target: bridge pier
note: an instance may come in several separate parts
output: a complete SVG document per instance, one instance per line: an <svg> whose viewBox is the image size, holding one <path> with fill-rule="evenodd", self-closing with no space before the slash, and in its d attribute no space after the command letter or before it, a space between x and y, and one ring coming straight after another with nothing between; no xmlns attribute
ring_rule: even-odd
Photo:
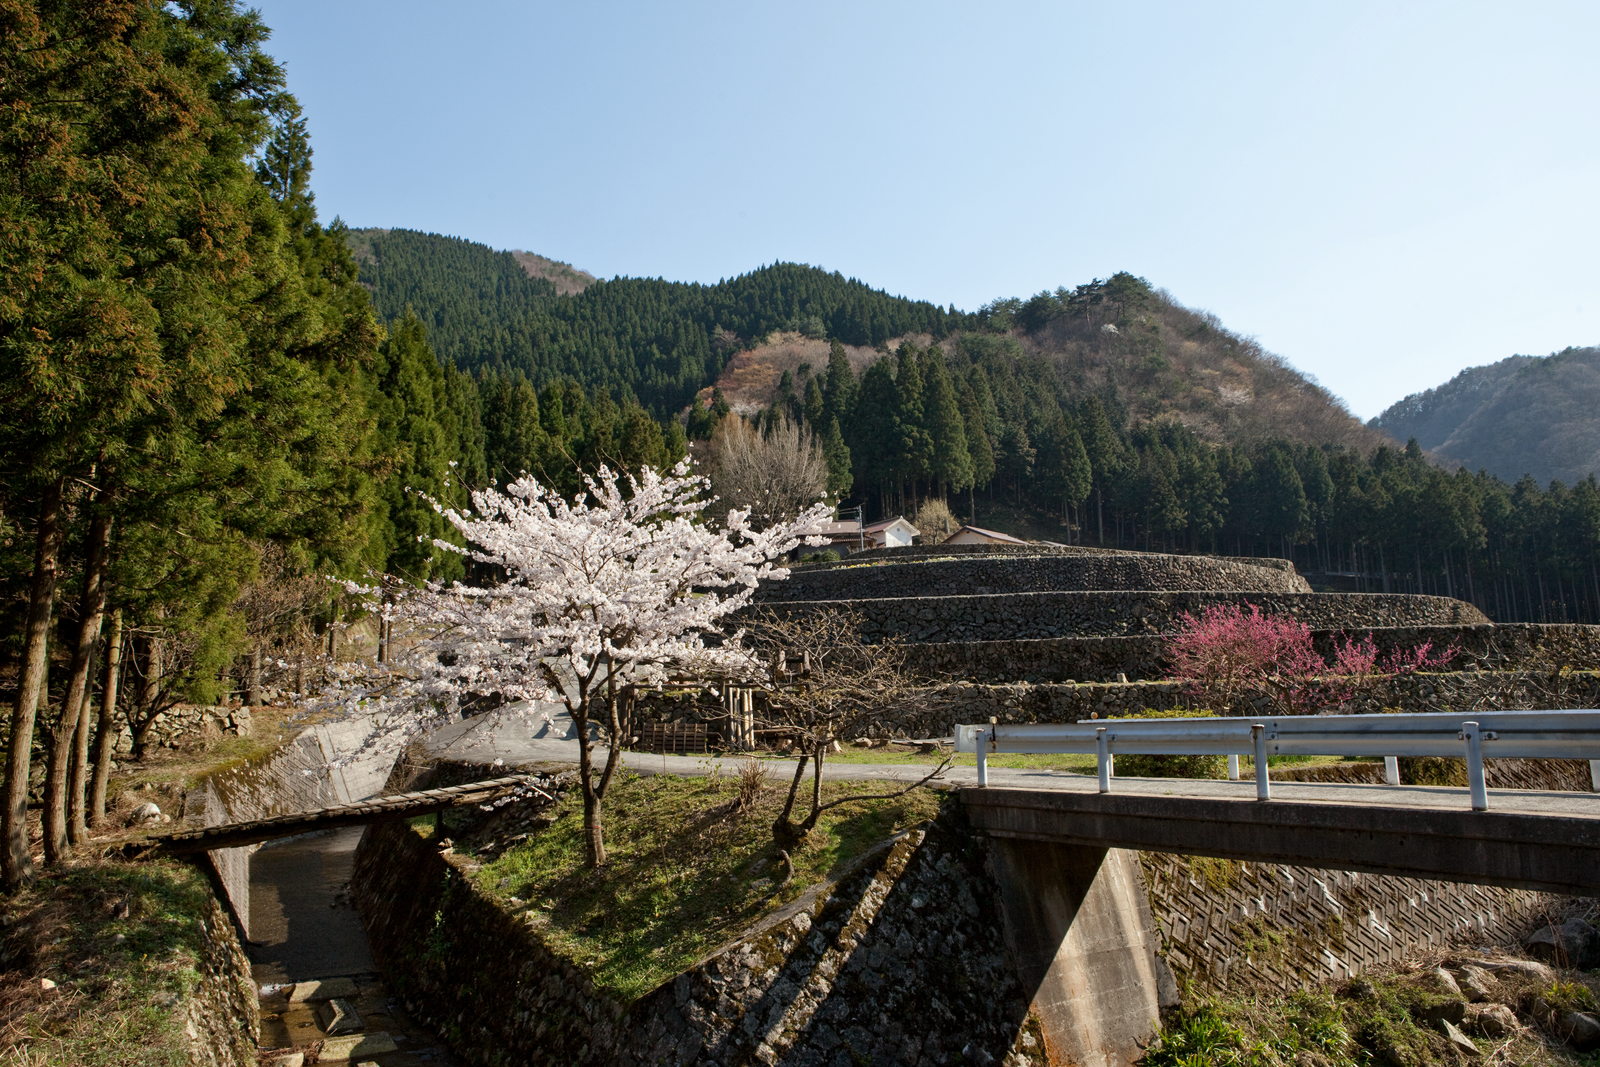
<svg viewBox="0 0 1600 1067"><path fill-rule="evenodd" d="M1157 1029L1160 1008L1177 1002L1177 990L1169 970L1157 955L1157 931L1134 851L991 837L990 862L997 883L1008 945L1031 1010L1041 1025L1050 1062L1090 1067L1122 1067L1134 1063Z"/></svg>

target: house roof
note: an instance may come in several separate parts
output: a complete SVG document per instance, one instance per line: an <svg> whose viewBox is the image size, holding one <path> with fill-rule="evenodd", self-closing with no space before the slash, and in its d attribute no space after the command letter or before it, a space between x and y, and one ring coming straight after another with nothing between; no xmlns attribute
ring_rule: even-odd
<svg viewBox="0 0 1600 1067"><path fill-rule="evenodd" d="M863 527L868 532L883 532L899 524L910 530L913 537L921 532L902 516L898 516L893 519L881 520Z"/></svg>
<svg viewBox="0 0 1600 1067"><path fill-rule="evenodd" d="M1031 543L1022 539L1001 532L984 529L969 525L963 525L953 534L952 538L963 533L969 533L985 539L1007 544L1025 545Z"/></svg>

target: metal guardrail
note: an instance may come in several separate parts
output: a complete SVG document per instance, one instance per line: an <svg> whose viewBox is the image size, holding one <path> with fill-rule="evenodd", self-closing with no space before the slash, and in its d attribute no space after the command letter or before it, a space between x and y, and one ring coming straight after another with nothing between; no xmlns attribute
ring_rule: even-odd
<svg viewBox="0 0 1600 1067"><path fill-rule="evenodd" d="M1589 759L1592 787L1600 793L1600 710L1571 710L1170 719L1106 719L1067 724L959 724L955 731L956 751L977 754L978 786L987 786L987 755L1001 753L1071 753L1096 755L1100 792L1110 792L1115 754L1227 755L1231 778L1238 779L1238 756L1253 754L1258 800L1271 799L1268 757L1276 755L1383 756L1387 784L1399 784L1399 756L1465 757L1472 809L1488 810L1483 756Z"/></svg>

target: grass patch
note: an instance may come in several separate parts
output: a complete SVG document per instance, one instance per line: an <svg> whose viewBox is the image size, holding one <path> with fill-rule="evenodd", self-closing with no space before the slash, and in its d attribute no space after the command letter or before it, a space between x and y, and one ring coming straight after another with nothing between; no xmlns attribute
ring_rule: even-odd
<svg viewBox="0 0 1600 1067"><path fill-rule="evenodd" d="M1300 991L1284 997L1195 997L1165 1018L1162 1030L1139 1063L1147 1067L1302 1067L1442 1067L1463 1062L1429 1018L1439 1016L1441 1003L1453 999L1427 989L1415 971L1403 970L1357 978L1332 987ZM1591 1061L1555 1046L1530 1030L1479 1044L1483 1051L1497 1050L1491 1061L1530 1067L1585 1067Z"/></svg>
<svg viewBox="0 0 1600 1067"><path fill-rule="evenodd" d="M1085 775L1097 774L1096 757L1089 754L995 754L988 757L987 763L992 768L1052 770ZM924 753L897 747L873 748L847 746L842 751L828 755L828 763L903 765L935 765L942 757L940 753ZM1269 756L1268 767L1335 764L1343 762L1370 762L1370 760L1350 760L1337 756ZM1150 758L1124 754L1115 759L1117 773L1130 777L1148 776L1135 771L1136 761ZM951 766L976 767L976 757L970 754L955 754ZM1247 777L1253 774L1253 758L1241 755L1241 774ZM1170 760L1222 760L1225 766L1225 757L1153 757ZM1215 777L1224 776L1220 771Z"/></svg>
<svg viewBox="0 0 1600 1067"><path fill-rule="evenodd" d="M0 975L0 1063L10 1067L68 1064L84 1067L180 1067L190 1062L173 1009L195 989L206 946L201 920L209 904L210 886L194 868L173 862L120 863L94 862L51 873L4 903L3 971ZM55 989L42 989L41 978L57 982Z"/></svg>
<svg viewBox="0 0 1600 1067"><path fill-rule="evenodd" d="M841 752L828 754L827 763L870 765L921 765L931 767L943 758L939 752L925 753L894 747L872 749L847 746ZM987 762L990 767L1057 770L1081 774L1095 774L1095 756L1081 754L996 754L988 757ZM971 754L956 754L952 760L952 766L976 767L976 757Z"/></svg>
<svg viewBox="0 0 1600 1067"><path fill-rule="evenodd" d="M777 783L769 784L750 807L739 811L737 779L626 775L614 782L606 798L609 863L597 872L585 868L580 798L569 793L551 813L555 822L525 842L485 863L473 876L480 888L529 920L550 947L589 969L599 987L627 1002L639 997L725 942L754 921L831 876L892 835L934 817L942 800L931 790L917 790L897 799L842 806L827 812L804 846L792 854L793 875L785 881L784 865L772 846L769 828L782 801ZM882 791L883 783L829 783L827 797ZM470 834L456 847L471 854Z"/></svg>

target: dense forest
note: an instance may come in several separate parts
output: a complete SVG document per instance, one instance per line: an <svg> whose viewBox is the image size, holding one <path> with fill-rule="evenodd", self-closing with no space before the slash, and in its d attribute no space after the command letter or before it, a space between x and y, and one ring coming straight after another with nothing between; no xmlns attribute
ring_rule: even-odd
<svg viewBox="0 0 1600 1067"><path fill-rule="evenodd" d="M637 402L661 415L683 408L743 343L786 328L863 345L879 345L909 333L926 332L940 338L971 319L952 310L889 296L838 274L792 264L778 264L714 285L622 278L590 284L575 295L560 297L551 281L530 276L512 253L494 251L478 244L404 230L360 230L347 235L380 315L392 319L410 308L424 320L438 356L461 369L520 373L536 383L563 376Z"/></svg>

